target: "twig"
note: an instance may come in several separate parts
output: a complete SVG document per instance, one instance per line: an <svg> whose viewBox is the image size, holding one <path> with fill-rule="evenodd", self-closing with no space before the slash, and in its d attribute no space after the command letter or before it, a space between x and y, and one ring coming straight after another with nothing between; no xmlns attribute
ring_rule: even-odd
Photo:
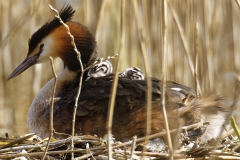
<svg viewBox="0 0 240 160"><path fill-rule="evenodd" d="M77 160L85 159L91 156L94 156L102 153L104 151L98 151L94 152L90 154L88 154L78 157L74 158Z"/></svg>
<svg viewBox="0 0 240 160"><path fill-rule="evenodd" d="M138 155L142 155L142 154L146 156L163 157L167 157L170 155L165 153L150 152L135 151L133 151L133 154ZM120 150L118 150L114 152L118 153L124 153L124 151ZM128 151L127 150L126 154L129 155L132 153Z"/></svg>
<svg viewBox="0 0 240 160"><path fill-rule="evenodd" d="M133 136L132 144L131 149L130 156L130 160L132 160L135 147L136 143L137 136Z"/></svg>
<svg viewBox="0 0 240 160"><path fill-rule="evenodd" d="M50 142L52 138L54 129L53 128L53 111L54 103L54 99L56 88L57 81L57 77L55 69L53 62L53 59L50 55L49 59L50 57L50 61L52 69L52 70L54 77L54 84L51 97L50 115L50 133L49 138L47 142L46 148L45 149L44 154L42 158L42 160L44 160L46 155L46 153L48 150Z"/></svg>
<svg viewBox="0 0 240 160"><path fill-rule="evenodd" d="M54 16L59 19L60 23L64 25L64 26L67 30L67 34L69 35L71 39L71 43L77 55L77 58L80 64L81 74L79 84L77 95L75 101L74 109L73 113L72 126L72 137L71 150L73 150L74 149L73 138L75 134L75 125L76 113L78 105L78 101L81 91L82 83L83 73L84 75L83 67L81 59L81 55L77 48L74 40L74 36L72 35L68 26L68 25L63 22L57 10L55 9L49 4L50 9L54 11L57 15ZM72 153L71 156L72 160L74 157L74 153Z"/></svg>
<svg viewBox="0 0 240 160"><path fill-rule="evenodd" d="M36 152L32 153L26 153L10 154L0 155L0 158L8 158L22 156L40 156L44 154L44 152ZM47 155L56 154L72 153L73 152L83 153L86 152L86 149L77 149L73 150L68 150L54 151L50 151L46 153ZM104 150L102 149L98 149L101 151L97 151L92 154L89 154L89 156L93 155L95 153L100 153Z"/></svg>
<svg viewBox="0 0 240 160"><path fill-rule="evenodd" d="M98 41L99 37L99 33L101 33L101 29L102 29L100 26L100 22L105 19L105 15L104 15L106 8L108 5L108 1L107 0L103 0L101 5L100 12L99 14L98 12L99 17L97 18L98 20L96 27L96 31L95 36Z"/></svg>
<svg viewBox="0 0 240 160"><path fill-rule="evenodd" d="M0 149L2 149L13 146L13 145L18 144L23 141L30 138L35 135L37 135L35 133L31 133L31 134L25 136L21 138L15 140L5 145L0 147Z"/></svg>
<svg viewBox="0 0 240 160"><path fill-rule="evenodd" d="M221 135L220 139L222 140L223 139L233 134L234 132L234 130L232 129L227 132Z"/></svg>
<svg viewBox="0 0 240 160"><path fill-rule="evenodd" d="M117 54L113 56L108 56L106 60L114 59L118 57L118 54Z"/></svg>
<svg viewBox="0 0 240 160"><path fill-rule="evenodd" d="M94 160L96 160L92 154L91 150L89 148L89 143L87 143L86 146L87 153L88 151L89 153Z"/></svg>
<svg viewBox="0 0 240 160"><path fill-rule="evenodd" d="M22 150L33 149L37 150L38 149L42 148L46 146L46 143L42 143L44 144L33 145L29 145L19 146L9 148L1 149L0 152L1 153L12 151ZM65 144L67 144L71 142L71 138L66 138L68 139L64 139L56 142L50 142L49 146L50 146L51 149L56 148ZM74 140L74 142L77 143L83 142L84 144L85 142L98 143L99 141L99 139L95 138L97 139L92 139L81 137L76 137L75 135Z"/></svg>
<svg viewBox="0 0 240 160"><path fill-rule="evenodd" d="M151 120L152 102L152 82L150 77L151 77L150 65L148 61L147 53L148 49L147 51L146 40L147 42L146 37L143 33L143 28L141 24L141 21L139 13L138 5L136 0L133 0L132 2L133 4L135 17L136 17L138 31L139 39L141 47L142 52L141 52L143 56L144 66L146 72L147 88L147 97L146 114L146 132L145 141L147 144L148 140L148 135L150 135L151 129Z"/></svg>
<svg viewBox="0 0 240 160"><path fill-rule="evenodd" d="M110 160L112 157L112 146L111 142L112 128L113 116L115 101L117 89L118 79L118 74L115 74L114 77L113 84L111 88L111 93L109 102L108 107L107 123L106 130L107 128L108 144L108 156ZM117 59L116 70L115 68L115 73L118 73L118 72L120 68L120 64L122 56L125 40L125 1L127 0L122 0L121 3L121 38L119 52L119 58Z"/></svg>

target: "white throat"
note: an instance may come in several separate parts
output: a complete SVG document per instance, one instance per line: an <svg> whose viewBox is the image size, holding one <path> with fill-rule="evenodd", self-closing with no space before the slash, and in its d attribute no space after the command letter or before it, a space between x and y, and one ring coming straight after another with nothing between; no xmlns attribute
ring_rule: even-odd
<svg viewBox="0 0 240 160"><path fill-rule="evenodd" d="M28 123L29 131L32 132L36 133L37 132L41 134L40 136L43 137L45 137L46 131L43 129L46 128L41 126L44 126L49 125L49 120L48 122L49 116L47 113L43 111L49 108L49 101L50 101L54 83L54 78L53 78L44 86L36 96L33 101L30 107L28 114ZM77 75L77 72L74 72L70 71L66 68L58 74L56 88L56 95L60 92L63 85L75 79ZM46 119L45 125L38 122L38 118L35 117L39 117L42 116ZM54 97L57 98L62 98L60 97Z"/></svg>

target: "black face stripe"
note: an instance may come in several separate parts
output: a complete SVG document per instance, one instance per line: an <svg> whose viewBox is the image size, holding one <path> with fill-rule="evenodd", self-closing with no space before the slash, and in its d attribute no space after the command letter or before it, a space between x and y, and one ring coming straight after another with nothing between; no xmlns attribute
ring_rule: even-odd
<svg viewBox="0 0 240 160"><path fill-rule="evenodd" d="M142 70L136 67L133 67L133 71L139 72L143 73Z"/></svg>
<svg viewBox="0 0 240 160"><path fill-rule="evenodd" d="M40 47L39 52L35 55L38 57L38 59L43 50L43 46L45 45L42 46L41 44Z"/></svg>
<svg viewBox="0 0 240 160"><path fill-rule="evenodd" d="M132 75L132 77L139 78L141 78L142 80L142 78L141 74L136 74Z"/></svg>
<svg viewBox="0 0 240 160"><path fill-rule="evenodd" d="M136 67L132 67L134 68L130 68L126 69L126 74L125 72L126 76L127 77L131 79L133 79L144 80L144 76L142 71L138 68Z"/></svg>
<svg viewBox="0 0 240 160"><path fill-rule="evenodd" d="M108 70L110 68L106 65L104 64L100 66L100 70L105 71L105 74Z"/></svg>
<svg viewBox="0 0 240 160"><path fill-rule="evenodd" d="M104 73L108 73L110 69L109 66L103 63L98 67L97 67L99 71L103 71ZM97 69L96 72L98 72Z"/></svg>
<svg viewBox="0 0 240 160"><path fill-rule="evenodd" d="M108 61L107 61L97 64L92 68L88 71L88 78L94 77L98 77L110 74L112 71L112 66L110 62ZM103 74L98 74L101 73Z"/></svg>
<svg viewBox="0 0 240 160"><path fill-rule="evenodd" d="M144 80L145 78L142 71L138 68L136 67L131 67L133 68L128 68L123 72L119 73L119 77L124 77L130 79L140 80Z"/></svg>
<svg viewBox="0 0 240 160"><path fill-rule="evenodd" d="M55 29L60 26L61 26L61 24L57 18L55 18L52 20L47 22L39 29L35 32L29 40L29 46L28 55L34 50L44 37L45 37ZM61 18L65 23L71 20L73 15L74 15L75 11L71 5L66 5L68 6L63 6L59 13Z"/></svg>

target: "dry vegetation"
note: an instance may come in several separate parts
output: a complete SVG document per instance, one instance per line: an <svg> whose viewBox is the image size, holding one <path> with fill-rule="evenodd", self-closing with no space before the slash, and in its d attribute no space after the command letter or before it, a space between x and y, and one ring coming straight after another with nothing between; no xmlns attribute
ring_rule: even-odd
<svg viewBox="0 0 240 160"><path fill-rule="evenodd" d="M235 0L228 1L224 0L213 1L215 0L171 0L167 1L166 13L164 13L163 1L154 0L146 1L138 1L140 19L142 23L144 36L146 41L146 48L151 70L150 75L161 79L162 71L162 62L166 62L167 66L167 80L171 80L195 88L196 82L194 75L191 69L191 63L195 64L197 58L197 63L194 68L198 73L198 80L202 94L216 93L226 97L226 108L235 102L236 110L235 115L238 115L238 98L234 99L239 84L240 62L239 46L240 32L240 9ZM33 1L22 0L16 1L10 1L0 0L0 38L0 64L2 69L0 71L1 78L0 87L0 135L3 137L5 132L16 135L17 134L22 135L28 132L26 123L28 108L39 89L53 76L49 62L42 65L37 65L28 70L16 78L7 82L6 79L17 65L25 59L27 52L27 42L32 33L48 20L52 18L54 14L48 7L48 3L59 9L65 4L64 0L60 1L56 0L43 1L39 0ZM74 17L74 21L78 21L89 27L92 32L95 33L101 56L106 57L119 53L119 49L121 37L121 1L103 0L84 0L80 1L68 1L77 11ZM144 63L138 34L137 23L132 2L126 0L125 17L125 43L120 66L120 70L133 66L137 66L143 69ZM166 36L167 56L163 56L163 50L164 16L167 16L167 38ZM55 67L58 73L63 67L61 60L55 60ZM111 61L114 65L116 60ZM236 122L240 122L239 118Z"/></svg>

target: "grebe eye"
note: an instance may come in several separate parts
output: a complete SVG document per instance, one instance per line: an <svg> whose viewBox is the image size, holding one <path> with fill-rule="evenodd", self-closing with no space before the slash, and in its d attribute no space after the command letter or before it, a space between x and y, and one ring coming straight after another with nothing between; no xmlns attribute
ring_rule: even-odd
<svg viewBox="0 0 240 160"><path fill-rule="evenodd" d="M41 44L40 47L41 50L44 46L44 44Z"/></svg>

